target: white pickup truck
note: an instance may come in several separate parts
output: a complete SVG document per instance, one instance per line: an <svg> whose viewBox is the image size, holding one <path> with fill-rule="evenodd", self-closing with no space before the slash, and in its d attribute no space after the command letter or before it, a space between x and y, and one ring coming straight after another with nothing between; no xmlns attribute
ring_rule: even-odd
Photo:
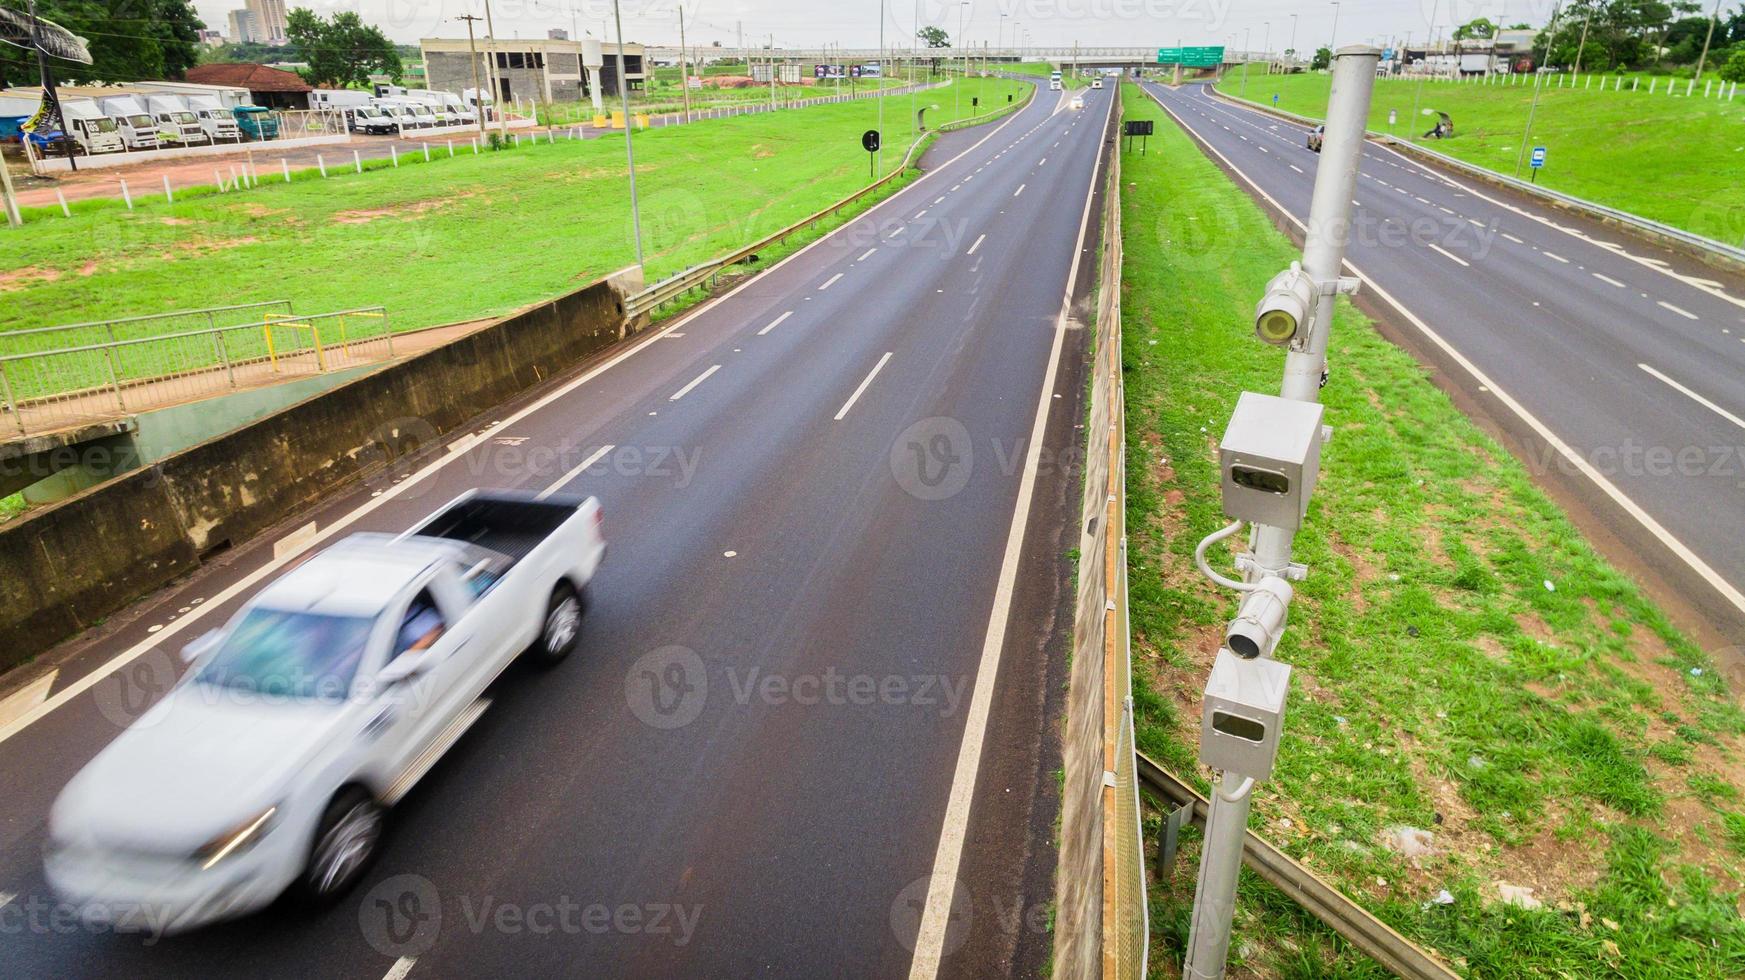
<svg viewBox="0 0 1745 980"><path fill-rule="evenodd" d="M198 639L183 652L193 665L180 682L72 779L51 808L44 871L61 899L91 918L127 910L155 930L176 931L261 908L288 890L314 903L337 899L364 874L382 842L385 809L400 800L487 709L486 687L520 655L551 667L576 646L589 581L605 552L597 500L472 491L403 535L355 534L312 557L258 593L223 627Z"/></svg>

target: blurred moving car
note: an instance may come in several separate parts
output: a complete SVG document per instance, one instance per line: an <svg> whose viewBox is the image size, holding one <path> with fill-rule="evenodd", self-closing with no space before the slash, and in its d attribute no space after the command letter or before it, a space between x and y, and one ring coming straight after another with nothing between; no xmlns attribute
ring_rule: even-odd
<svg viewBox="0 0 1745 980"><path fill-rule="evenodd" d="M337 899L363 875L382 843L385 810L403 797L487 709L486 687L522 653L546 667L562 661L577 643L586 587L605 553L598 501L475 491L462 496L405 535L354 534L313 557L258 593L226 623L183 651L193 668L69 782L51 809L45 869L50 886L88 921L116 921L120 909L147 916L151 927L173 932L263 907L288 890L316 903Z"/></svg>
<svg viewBox="0 0 1745 980"><path fill-rule="evenodd" d="M1084 101L1082 96L1074 96L1070 103L1070 108L1074 110L1079 110L1084 108Z"/></svg>
<svg viewBox="0 0 1745 980"><path fill-rule="evenodd" d="M1308 131L1306 147L1313 152L1320 153L1322 149L1325 128L1324 125L1317 125Z"/></svg>

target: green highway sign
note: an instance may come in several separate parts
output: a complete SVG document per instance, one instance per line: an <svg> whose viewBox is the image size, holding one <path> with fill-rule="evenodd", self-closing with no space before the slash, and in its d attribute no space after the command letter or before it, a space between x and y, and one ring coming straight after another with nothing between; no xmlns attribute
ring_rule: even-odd
<svg viewBox="0 0 1745 980"><path fill-rule="evenodd" d="M1225 50L1224 46L1207 46L1191 47L1167 47L1158 49L1157 64L1178 64L1184 67L1214 68L1222 63Z"/></svg>

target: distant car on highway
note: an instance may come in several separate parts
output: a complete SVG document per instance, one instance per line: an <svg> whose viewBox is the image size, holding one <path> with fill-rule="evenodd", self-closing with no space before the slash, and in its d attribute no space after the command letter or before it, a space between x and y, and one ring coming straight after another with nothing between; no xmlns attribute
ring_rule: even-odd
<svg viewBox="0 0 1745 980"><path fill-rule="evenodd" d="M1099 89L1103 88L1102 77L1095 77L1091 82L1090 88L1095 89Z"/></svg>
<svg viewBox="0 0 1745 980"><path fill-rule="evenodd" d="M1084 101L1082 96L1074 96L1070 103L1070 108L1074 110L1084 109Z"/></svg>
<svg viewBox="0 0 1745 980"><path fill-rule="evenodd" d="M1317 125L1308 131L1306 144L1308 149L1317 153L1321 153L1324 136L1324 125Z"/></svg>
<svg viewBox="0 0 1745 980"><path fill-rule="evenodd" d="M180 682L72 779L51 808L45 866L48 881L61 898L90 919L120 909L149 910L151 926L177 931L263 907L288 890L316 904L337 899L363 875L382 843L385 811L436 763L486 709L485 688L520 655L554 666L576 646L587 585L605 554L598 501L471 491L404 535L355 534L316 555L255 595L227 624L190 644L183 654L193 665Z"/></svg>

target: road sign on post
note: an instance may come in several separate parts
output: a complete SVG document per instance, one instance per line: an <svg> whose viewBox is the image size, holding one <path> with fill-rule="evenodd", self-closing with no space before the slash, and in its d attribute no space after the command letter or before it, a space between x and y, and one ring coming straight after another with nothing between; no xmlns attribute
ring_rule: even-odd
<svg viewBox="0 0 1745 980"><path fill-rule="evenodd" d="M878 129L869 129L862 134L861 145L869 154L869 177L876 177L876 157L881 145L881 135Z"/></svg>
<svg viewBox="0 0 1745 980"><path fill-rule="evenodd" d="M1530 167L1532 168L1531 179L1535 184L1538 170L1544 166L1547 154L1547 148L1543 146L1537 146L1532 149L1530 159Z"/></svg>
<svg viewBox="0 0 1745 980"><path fill-rule="evenodd" d="M1148 138L1154 131L1154 120L1148 119L1130 119L1124 123L1124 135L1129 138L1129 149L1130 147L1131 137L1138 136L1142 138L1141 147L1141 153L1144 154L1148 143Z"/></svg>

